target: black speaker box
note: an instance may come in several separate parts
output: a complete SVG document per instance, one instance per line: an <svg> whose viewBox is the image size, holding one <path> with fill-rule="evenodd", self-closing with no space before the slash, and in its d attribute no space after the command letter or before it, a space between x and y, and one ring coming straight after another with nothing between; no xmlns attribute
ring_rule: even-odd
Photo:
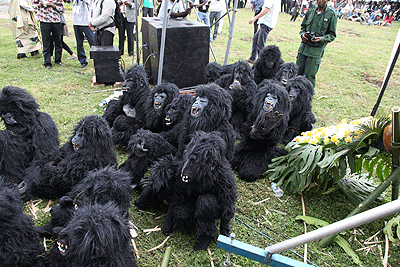
<svg viewBox="0 0 400 267"><path fill-rule="evenodd" d="M96 81L96 83L111 83L120 82L124 80L121 74L118 62L120 58L120 52L118 46L92 46L90 52L90 57L94 62Z"/></svg>
<svg viewBox="0 0 400 267"><path fill-rule="evenodd" d="M162 76L162 80L176 84L180 88L189 87L205 83L204 70L209 61L209 53L210 31L209 27L202 23L185 19L174 19L170 18L166 30L165 48L164 53ZM160 19L152 17L143 17L142 22L143 62L149 79L150 84L156 85L158 80L158 73L161 43L162 27L163 22Z"/></svg>

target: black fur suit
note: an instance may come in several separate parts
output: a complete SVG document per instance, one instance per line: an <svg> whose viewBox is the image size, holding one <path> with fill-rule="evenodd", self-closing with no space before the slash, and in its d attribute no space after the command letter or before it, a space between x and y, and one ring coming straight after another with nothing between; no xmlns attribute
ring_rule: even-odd
<svg viewBox="0 0 400 267"><path fill-rule="evenodd" d="M201 130L206 132L217 131L221 133L221 136L227 144L227 158L230 159L232 157L235 140L235 134L232 126L229 122L231 115L232 98L227 91L214 83L206 85L200 85L195 89L196 93L195 100L190 111L186 112L182 121L170 131L164 135L165 139L172 144L178 144L178 155L182 156L184 148L190 141L190 135L196 131Z"/></svg>
<svg viewBox="0 0 400 267"><path fill-rule="evenodd" d="M121 170L117 170L114 166L107 166L107 167L88 172L85 178L73 188L69 195L61 198L58 205L53 205L50 210L51 216L51 222L43 226L36 227L36 231L42 236L49 237L57 237L60 231L67 226L76 210L75 205L79 208L85 205L106 204L111 201L117 204L122 213L120 215L129 218L129 210L131 203L133 190L130 185L130 178L129 173Z"/></svg>
<svg viewBox="0 0 400 267"><path fill-rule="evenodd" d="M49 258L55 266L60 267L125 267L136 267L136 260L130 242L131 238L129 221L121 216L121 210L112 201L104 205L102 204L87 205L82 207L77 210L68 226L58 234L58 244L53 247L49 254Z"/></svg>
<svg viewBox="0 0 400 267"><path fill-rule="evenodd" d="M121 89L126 90L118 100L112 100L107 104L106 109L103 115L112 130L113 144L124 150L127 148L131 135L135 133L139 129L145 127L146 117L146 113L145 108L147 97L150 91L146 72L142 65L136 65L128 69Z"/></svg>
<svg viewBox="0 0 400 267"><path fill-rule="evenodd" d="M48 267L44 248L34 230L33 222L23 211L22 202L17 191L8 188L6 184L0 182L0 239L1 243L0 248L0 265L4 267L21 267L25 266L34 267Z"/></svg>
<svg viewBox="0 0 400 267"><path fill-rule="evenodd" d="M248 63L244 61L238 61L235 65L231 73L224 75L218 79L215 83L226 89L232 97L233 100L232 105L232 117L230 121L234 127L237 138L240 139L241 137L241 128L247 117L250 113L252 109L252 104L251 102L256 92L257 88L257 84L254 82L252 69Z"/></svg>
<svg viewBox="0 0 400 267"><path fill-rule="evenodd" d="M158 159L163 156L176 153L176 148L164 139L160 134L154 133L148 130L139 129L136 134L132 136L129 145L130 156L128 158L119 168L130 173L132 186L136 187L144 176L148 170L151 165Z"/></svg>
<svg viewBox="0 0 400 267"><path fill-rule="evenodd" d="M248 181L252 181L261 178L270 163L272 158L285 154L286 150L277 148L279 142L287 129L289 119L290 103L288 95L284 87L278 82L274 80L265 80L259 86L258 91L255 97L255 102L253 110L245 124L245 135L241 142L235 146L235 151L232 163L233 168L237 171L241 179Z"/></svg>
<svg viewBox="0 0 400 267"><path fill-rule="evenodd" d="M257 59L254 63L252 67L254 75L254 79L257 84L259 84L265 79L269 79L274 78L279 69L280 65L284 63L281 57L281 52L278 46L272 45L268 45L261 50Z"/></svg>
<svg viewBox="0 0 400 267"><path fill-rule="evenodd" d="M0 114L6 129L0 131L0 174L7 183L15 183L17 184L21 182L27 168L31 166L43 164L56 156L59 148L58 130L54 121L48 114L39 111L39 106L31 95L25 90L17 87L7 86L0 91Z"/></svg>
<svg viewBox="0 0 400 267"><path fill-rule="evenodd" d="M152 89L147 99L145 108L146 114L145 128L153 132L158 133L167 130L166 122L165 119L167 111L167 106L171 103L174 98L178 97L179 93L179 89L174 83L163 82Z"/></svg>
<svg viewBox="0 0 400 267"><path fill-rule="evenodd" d="M298 76L288 80L286 87L291 103L291 109L289 122L287 131L283 140L282 139L282 143L286 144L290 142L294 137L298 135L302 132L308 131L312 129L312 125L316 122L316 118L312 112L312 106L311 104L314 93L314 88L311 82L304 76Z"/></svg>
<svg viewBox="0 0 400 267"><path fill-rule="evenodd" d="M171 129L180 122L183 118L185 113L188 113L194 101L194 97L190 94L180 94L179 96L174 99L173 100L167 107L167 112L165 118L165 122L168 129Z"/></svg>
<svg viewBox="0 0 400 267"><path fill-rule="evenodd" d="M217 132L206 133L202 131L198 131L193 134L190 142L186 147L183 159L175 161L170 157L162 160L154 167L139 199L135 200L135 205L139 206L164 197L168 200L168 212L162 230L166 234L171 233L174 222L187 227L193 228L198 238L198 242L194 245L194 250L205 250L211 240L217 236L217 229L215 223L216 219L221 219L220 230L221 234L228 236L230 229L230 221L233 217L235 212L234 204L237 198L234 174L226 157L226 143Z"/></svg>
<svg viewBox="0 0 400 267"><path fill-rule="evenodd" d="M205 68L205 74L206 80L209 83L215 82L216 80L225 74L229 74L233 72L232 71L236 63L225 65L223 66L216 62L209 62Z"/></svg>
<svg viewBox="0 0 400 267"><path fill-rule="evenodd" d="M112 148L111 131L106 122L103 118L92 115L84 118L77 123L69 140L63 146L60 150L60 154L57 160L36 168L32 172L27 174L24 181L20 185L20 190L25 201L36 196L43 198L58 198L65 195L86 176L89 171L109 165L113 165L117 163L116 155Z"/></svg>

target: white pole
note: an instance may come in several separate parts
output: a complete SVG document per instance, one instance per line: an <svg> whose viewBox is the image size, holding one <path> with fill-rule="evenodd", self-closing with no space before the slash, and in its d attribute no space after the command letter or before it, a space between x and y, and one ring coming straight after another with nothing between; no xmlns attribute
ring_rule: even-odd
<svg viewBox="0 0 400 267"><path fill-rule="evenodd" d="M368 223L393 214L400 212L400 199L396 200L380 206L361 213L326 226L305 234L296 237L270 246L265 248L265 253L270 253L274 254L309 243L340 232Z"/></svg>

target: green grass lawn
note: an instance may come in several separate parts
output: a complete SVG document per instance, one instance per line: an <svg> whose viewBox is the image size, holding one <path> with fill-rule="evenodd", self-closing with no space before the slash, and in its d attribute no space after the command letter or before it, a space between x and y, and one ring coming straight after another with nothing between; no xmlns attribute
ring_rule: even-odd
<svg viewBox="0 0 400 267"><path fill-rule="evenodd" d="M400 23L394 21L392 27L364 26L355 22L339 20L336 40L327 46L318 75L313 102L313 111L317 119L317 126L326 126L338 123L343 119L354 119L369 116L377 99L394 44ZM63 66L55 66L50 70L44 69L42 56L30 57L20 60L16 59L17 50L9 27L10 19L0 18L0 42L2 49L0 59L0 76L1 86L11 85L25 88L37 99L42 111L49 113L57 124L60 134L60 142L64 143L70 134L75 123L84 116L92 114L102 115L103 111L97 104L113 92L103 90L113 87L91 86L91 79L94 74L93 63L90 59L88 68L80 69L78 60L68 60L69 54L63 51ZM237 239L252 245L263 248L269 245L304 233L304 227L301 222L295 221L295 217L302 214L301 196L286 194L279 199L274 196L266 179L250 183L238 180L237 184L239 195L237 206L237 219L232 220L232 227ZM151 252L146 251L163 243L166 237L159 231L144 234L143 230L162 226L165 210L155 210L150 213L140 211L131 207L132 222L140 228L139 235L134 241L139 252L138 261L142 266L157 266L161 264L166 246L172 246L171 266L211 266L211 260L215 266L220 266L226 257L226 252L216 247L216 243L212 242L209 247L211 256L206 252L192 252L195 241L194 233L179 228L171 234L165 245ZM385 241L382 230L388 217L346 232L343 236L351 245L356 252L364 266L381 266L385 243L378 243L374 246L364 242L375 234L378 241ZM345 217L356 207L342 193L336 191L328 195L305 195L306 214L332 223ZM276 27L269 35L266 45L273 44L279 46L286 62L295 61L300 40L299 33L301 18L291 23L289 14L281 13ZM251 50L253 27L246 22L254 15L249 9L241 9L237 12L228 64L249 57ZM335 245L321 249L315 242L308 245L308 259L318 266L355 266L351 260L339 246ZM397 63L377 113L377 117L389 114L392 107L399 105L400 70ZM212 44L218 63L223 63L228 39L228 21L225 17L222 34ZM389 261L390 266L400 266L399 246L390 242ZM231 255L232 266L259 266L259 264L241 256ZM74 51L75 40L73 33L71 10L66 10L66 16L71 36L63 39ZM304 246L281 254L303 262L299 255L304 255ZM40 225L49 220L49 214L39 211L35 224ZM126 67L136 64L136 58L129 58L126 52L123 57ZM119 164L128 156L118 152ZM45 207L48 200L44 200L38 207ZM86 53L89 54L89 45L85 44ZM135 192L133 199L140 195ZM193 14L188 19L195 20ZM116 36L113 44L118 44ZM309 225L308 232L314 229ZM210 52L210 61L214 60ZM261 204L254 204L263 200Z"/></svg>

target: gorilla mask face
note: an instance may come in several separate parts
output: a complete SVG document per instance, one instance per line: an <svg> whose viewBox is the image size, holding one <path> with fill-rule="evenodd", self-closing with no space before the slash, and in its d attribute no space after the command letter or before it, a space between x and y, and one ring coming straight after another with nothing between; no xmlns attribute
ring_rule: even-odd
<svg viewBox="0 0 400 267"><path fill-rule="evenodd" d="M124 80L122 86L121 85L122 90L126 90L128 91L137 87L141 87L144 86L145 82L143 78L140 77L140 78L129 77Z"/></svg>
<svg viewBox="0 0 400 267"><path fill-rule="evenodd" d="M166 93L159 93L161 94L155 93L154 98L154 100L153 105L156 110L161 109L165 100L167 97Z"/></svg>
<svg viewBox="0 0 400 267"><path fill-rule="evenodd" d="M192 170L196 169L198 167L194 166L197 162L198 158L195 154L190 154L184 164L182 168L181 175L182 180L184 183L188 183L193 182L196 175L194 174Z"/></svg>
<svg viewBox="0 0 400 267"><path fill-rule="evenodd" d="M6 125L14 125L18 123L14 118L12 113L8 113L4 114L1 114L3 120Z"/></svg>
<svg viewBox="0 0 400 267"><path fill-rule="evenodd" d="M75 151L79 151L78 150L83 148L84 146L84 142L85 138L84 137L84 132L83 134L82 130L78 130L75 135L72 139L71 142Z"/></svg>
<svg viewBox="0 0 400 267"><path fill-rule="evenodd" d="M300 92L301 92L300 88L296 87L291 87L288 93L289 95L290 101L293 102L296 100L297 96L299 96Z"/></svg>
<svg viewBox="0 0 400 267"><path fill-rule="evenodd" d="M275 64L274 57L273 55L268 55L264 62L265 64L266 69L271 69L273 68Z"/></svg>
<svg viewBox="0 0 400 267"><path fill-rule="evenodd" d="M270 94L272 93L267 93L266 97L265 98L263 108L265 112L271 112L275 107L278 102L277 96Z"/></svg>
<svg viewBox="0 0 400 267"><path fill-rule="evenodd" d="M284 85L286 85L288 80L295 76L294 70L290 68L287 68L283 69L282 73L281 82Z"/></svg>
<svg viewBox="0 0 400 267"><path fill-rule="evenodd" d="M202 113L204 109L208 104L208 99L206 98L197 97L195 102L193 104L191 110L191 116L195 118L199 117Z"/></svg>
<svg viewBox="0 0 400 267"><path fill-rule="evenodd" d="M58 244L58 249L60 253L62 256L66 256L68 252L69 239L68 236L64 230L63 230L59 233L58 237L57 246Z"/></svg>
<svg viewBox="0 0 400 267"><path fill-rule="evenodd" d="M177 118L178 114L179 116L179 111L176 106L172 105L171 105L167 112L165 119L165 122L167 126L169 126L173 124Z"/></svg>

